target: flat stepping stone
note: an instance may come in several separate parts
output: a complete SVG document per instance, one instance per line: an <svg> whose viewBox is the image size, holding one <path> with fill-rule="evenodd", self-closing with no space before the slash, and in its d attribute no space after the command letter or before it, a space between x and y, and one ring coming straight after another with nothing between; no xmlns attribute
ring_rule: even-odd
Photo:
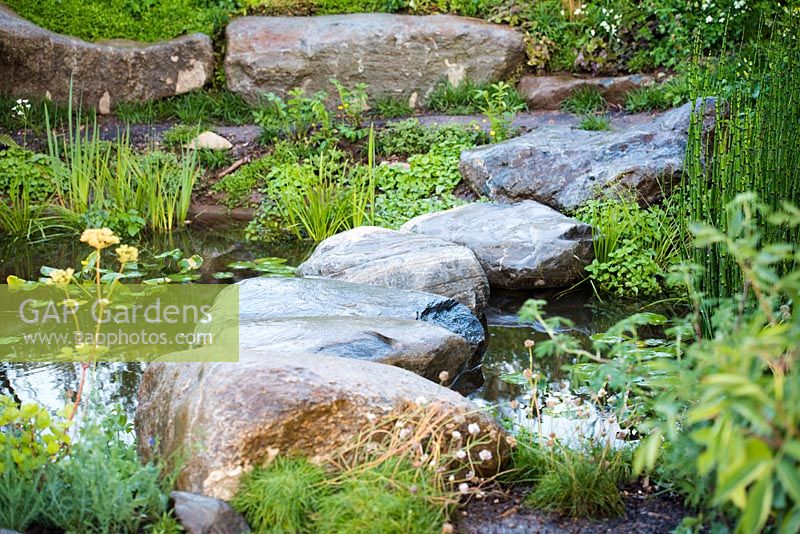
<svg viewBox="0 0 800 534"><path fill-rule="evenodd" d="M485 337L484 327L470 309L452 299L429 293L320 278L264 277L247 279L221 292L215 302L213 311L219 319L214 321L214 326L224 331L226 324L224 315L237 306L230 306L229 299L238 294L238 324L242 327L248 323L256 323L270 319L310 317L350 317L389 318L427 322L461 336L469 344L473 362L479 361L484 349Z"/></svg>
<svg viewBox="0 0 800 534"><path fill-rule="evenodd" d="M406 369L432 381L438 382L440 373L446 371L454 380L471 358L471 348L463 337L431 323L421 321L383 317L349 317L323 316L319 317L291 317L259 320L242 324L239 331L240 353L251 350L269 350L275 352L301 352L334 356L393 365Z"/></svg>
<svg viewBox="0 0 800 534"><path fill-rule="evenodd" d="M447 15L417 16L371 13L305 17L241 17L230 22L226 30L225 72L229 89L253 100L265 92L273 92L283 97L291 89L301 87L309 94L323 90L333 97L337 93L329 80L333 77L350 89L359 83L368 84L370 97L392 96L406 100L413 106L421 104L441 79L448 79L455 84L467 79L478 82L508 79L525 61L524 34L514 29L469 18Z"/></svg>
<svg viewBox="0 0 800 534"><path fill-rule="evenodd" d="M653 203L660 200L682 176L692 108L692 102L668 112L649 122L637 124L611 131L585 131L562 124L542 127L531 133L499 143L462 152L460 166L463 179L477 193L502 202L514 202L522 200L535 200L561 211L569 211L605 192L631 191L642 203ZM707 114L713 115L713 105L705 107Z"/></svg>
<svg viewBox="0 0 800 534"><path fill-rule="evenodd" d="M513 204L476 203L418 217L407 222L401 229L446 239L470 248L475 254L485 271L492 287L511 289L537 289L569 286L583 279L585 265L593 260L593 245L591 227L568 217L542 204L532 201L525 201Z"/></svg>
<svg viewBox="0 0 800 534"><path fill-rule="evenodd" d="M489 283L481 266L474 254L470 249L436 237L369 226L364 226L337 234L321 242L310 258L298 267L297 274L301 276L311 276L404 289L423 291L454 299L479 314L485 306L489 295Z"/></svg>
<svg viewBox="0 0 800 534"><path fill-rule="evenodd" d="M202 362L187 354L184 362L158 362L148 365L140 384L135 421L138 449L143 460L178 457L182 459L174 488L229 501L236 493L241 477L254 467L265 465L277 455L329 456L370 428L375 418L414 402L434 404L435 417L455 422L455 428L468 437L468 424L478 425L479 431L475 439L484 445L472 449L464 467L484 476L495 475L510 449L503 431L488 413L476 410L476 405L455 392L398 367L365 361L296 352L251 350L242 354L239 362ZM478 457L482 449L490 450L492 458L484 460Z"/></svg>

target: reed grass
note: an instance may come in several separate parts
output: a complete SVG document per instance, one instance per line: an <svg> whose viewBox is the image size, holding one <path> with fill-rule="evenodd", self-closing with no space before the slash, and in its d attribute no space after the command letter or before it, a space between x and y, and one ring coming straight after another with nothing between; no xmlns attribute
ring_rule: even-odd
<svg viewBox="0 0 800 534"><path fill-rule="evenodd" d="M797 38L789 33L785 36L776 34L766 47L751 52L749 58L734 57L733 64L725 64L713 71L706 71L694 82L695 96L717 95L714 116L716 123L713 135L706 135L703 125L704 109L700 108L692 116L684 178L679 193L684 229L693 222L701 222L726 231L731 223L726 207L741 193L752 192L774 212L785 203L800 204L800 151L797 146L800 135L800 48ZM697 291L712 299L730 297L743 291L742 274L734 259L716 244L704 248L687 250L687 257L702 268L702 275L695 281ZM800 231L797 227L766 225L763 215L758 225L764 243L800 242Z"/></svg>

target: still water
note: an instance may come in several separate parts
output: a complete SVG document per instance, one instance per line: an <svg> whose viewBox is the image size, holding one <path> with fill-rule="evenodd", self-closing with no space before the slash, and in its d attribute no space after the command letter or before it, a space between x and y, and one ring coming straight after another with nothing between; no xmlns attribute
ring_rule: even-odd
<svg viewBox="0 0 800 534"><path fill-rule="evenodd" d="M528 297L545 298L549 303L547 313L568 318L576 325L570 333L585 340L593 333L603 331L620 316L620 310L597 305L587 293L573 292L564 295L552 294L497 293L493 295L487 313L489 329L489 343L483 362L483 384L469 395L479 403L495 404L524 396L524 390L499 379L500 374L522 370L528 364L528 354L522 343L527 339L541 340L545 337L534 324L519 324L516 313ZM228 263L270 256L285 257L290 265L299 265L311 251L309 245L294 243L282 244L250 242L243 239L243 227L217 224L208 226L196 225L170 235L157 236L136 245L153 253L179 248L187 255L200 254L205 260L200 272L203 282L219 282L211 276L214 272L227 271ZM60 409L77 386L80 369L79 364L59 363L0 363L0 393L11 395L21 401L35 401L54 411ZM2 279L11 274L30 279L38 277L40 267L44 265L59 268L74 266L89 252L86 246L74 239L69 241L36 245L10 243L0 247L0 275ZM106 406L118 404L132 416L135 410L137 391L145 364L133 362L98 364L90 375L89 389ZM562 366L570 362L554 358L538 364L549 382L558 382L564 375ZM258 274L246 271L236 271L236 280Z"/></svg>

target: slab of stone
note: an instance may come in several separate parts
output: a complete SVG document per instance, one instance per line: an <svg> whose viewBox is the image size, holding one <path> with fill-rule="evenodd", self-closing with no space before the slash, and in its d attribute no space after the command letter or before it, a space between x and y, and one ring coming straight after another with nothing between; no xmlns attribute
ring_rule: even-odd
<svg viewBox="0 0 800 534"><path fill-rule="evenodd" d="M428 322L384 317L321 316L317 317L295 317L264 319L240 324L239 333L240 351L265 350L276 352L302 352L310 354L320 354L381 363L401 367L438 383L440 374L445 371L454 379L471 359L471 347L463 337Z"/></svg>
<svg viewBox="0 0 800 534"><path fill-rule="evenodd" d="M593 258L593 245L591 227L534 201L525 201L513 204L476 203L418 217L407 222L401 229L443 238L465 246L473 251L483 267L491 286L506 289L539 289L570 286L584 278L584 268Z"/></svg>
<svg viewBox="0 0 800 534"><path fill-rule="evenodd" d="M653 84L655 80L651 75L635 74L626 76L593 78L561 75L551 76L544 76L528 75L521 78L517 87L520 94L525 100L529 110L557 110L561 108L562 103L570 97L575 91L585 87L595 87L610 104L621 106L625 104L627 93L633 90Z"/></svg>
<svg viewBox="0 0 800 534"><path fill-rule="evenodd" d="M612 131L586 131L559 124L544 126L531 133L499 143L464 151L461 155L460 171L465 182L477 193L502 202L514 202L522 200L535 200L561 211L573 210L588 200L610 192L617 194L624 192L634 195L642 204L652 204L662 199L682 176L692 109L692 102L643 123L638 123ZM706 106L706 116L713 113L713 101Z"/></svg>
<svg viewBox="0 0 800 534"><path fill-rule="evenodd" d="M242 534L250 532L249 526L243 517L233 510L230 505L223 501L215 498L193 493L178 491L171 491L170 498L173 502L173 508L175 516L183 528L186 534Z"/></svg>
<svg viewBox="0 0 800 534"><path fill-rule="evenodd" d="M370 426L373 419L410 403L432 403L431 409L440 410L442 419L450 418L462 435L468 436L467 427L472 422L480 427L478 438L486 445L470 450L471 468L485 475L496 473L508 450L503 431L491 418L462 396L406 370L377 363L312 354L279 352L247 351L237 363L188 362L154 363L147 367L141 382L135 423L139 453L145 461L158 457L183 460L176 482L176 489L228 500L236 494L241 476L253 468L267 464L277 455L297 454L315 458L325 458ZM481 449L489 450L493 457L485 462L477 457Z"/></svg>
<svg viewBox="0 0 800 534"><path fill-rule="evenodd" d="M391 96L407 100L413 106L423 103L440 79L448 79L455 85L466 79L483 82L507 79L525 62L524 34L508 27L450 15L415 16L373 13L306 17L243 17L231 21L226 30L226 77L229 89L252 100L269 91L284 97L290 89L301 87L308 93L324 90L332 95L336 92L329 80L334 77L348 88L364 82L371 97Z"/></svg>
<svg viewBox="0 0 800 534"><path fill-rule="evenodd" d="M230 305L230 298L238 297L238 324L244 324L269 319L296 317L319 317L323 316L389 318L422 321L441 327L464 338L470 346L474 358L482 356L485 340L485 332L483 326L470 309L454 300L429 293L319 278L264 277L247 279L220 293L212 311L219 314L220 320L213 322L223 328L226 323L223 317L227 310L237 308Z"/></svg>
<svg viewBox="0 0 800 534"><path fill-rule="evenodd" d="M0 92L21 97L42 97L58 101L68 101L71 78L73 97L76 103L97 108L106 114L121 101L144 101L172 96L201 88L211 78L214 63L213 50L210 37L198 33L158 43L141 43L123 42L92 43L46 30L18 16L9 9L0 4Z"/></svg>
<svg viewBox="0 0 800 534"><path fill-rule="evenodd" d="M329 278L346 281L429 292L454 299L479 314L485 306L489 293L489 285L484 272L471 250L439 238L369 226L363 226L334 235L320 243L310 258L298 267L297 275Z"/></svg>

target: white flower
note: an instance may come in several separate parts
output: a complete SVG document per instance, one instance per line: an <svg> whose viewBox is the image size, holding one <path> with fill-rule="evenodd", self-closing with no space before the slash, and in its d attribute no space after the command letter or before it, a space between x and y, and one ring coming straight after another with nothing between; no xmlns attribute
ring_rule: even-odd
<svg viewBox="0 0 800 534"><path fill-rule="evenodd" d="M448 480L449 482L453 482L455 479L455 475L451 474L450 476L449 474Z"/></svg>
<svg viewBox="0 0 800 534"><path fill-rule="evenodd" d="M486 449L482 449L479 454L479 458L483 461L490 461L492 458L492 452Z"/></svg>
<svg viewBox="0 0 800 534"><path fill-rule="evenodd" d="M465 451L463 450L459 450L455 453L455 457L460 460L461 460L465 459L467 455Z"/></svg>
<svg viewBox="0 0 800 534"><path fill-rule="evenodd" d="M462 434L457 430L454 430L451 434L452 438L455 440L459 440L462 438Z"/></svg>
<svg viewBox="0 0 800 534"><path fill-rule="evenodd" d="M474 436L480 433L480 428L478 424L476 423L472 423L468 425L468 432Z"/></svg>
<svg viewBox="0 0 800 534"><path fill-rule="evenodd" d="M375 421L377 417L375 414L371 413L367 413L365 416L366 418L369 422L373 422Z"/></svg>
<svg viewBox="0 0 800 534"><path fill-rule="evenodd" d="M402 430L401 428L399 435L400 439L406 439L411 434L411 430L408 428L403 428Z"/></svg>
<svg viewBox="0 0 800 534"><path fill-rule="evenodd" d="M712 23L713 22L713 18L710 14L709 16L707 16L705 20L707 24L708 23Z"/></svg>
<svg viewBox="0 0 800 534"><path fill-rule="evenodd" d="M459 486L459 491L463 494L465 494L469 492L469 485L466 483L461 483Z"/></svg>
<svg viewBox="0 0 800 534"><path fill-rule="evenodd" d="M415 399L415 403L419 405L424 405L427 403L427 399L423 396L420 396Z"/></svg>

